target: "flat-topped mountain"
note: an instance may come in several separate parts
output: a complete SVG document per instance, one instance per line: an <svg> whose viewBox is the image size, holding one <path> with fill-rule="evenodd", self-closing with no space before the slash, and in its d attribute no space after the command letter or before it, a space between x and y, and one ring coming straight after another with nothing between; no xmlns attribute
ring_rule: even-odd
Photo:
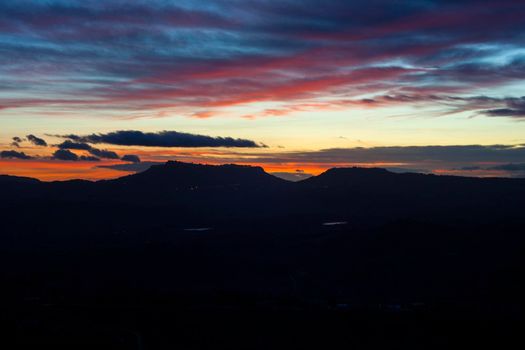
<svg viewBox="0 0 525 350"><path fill-rule="evenodd" d="M235 164L219 165L210 165L187 163L175 161L170 161L161 165L154 165L144 172L127 176L112 181L110 182L132 186L177 187L183 188L203 186L203 187L226 186L269 186L286 183L286 181L278 178L267 173L260 167L236 165Z"/></svg>

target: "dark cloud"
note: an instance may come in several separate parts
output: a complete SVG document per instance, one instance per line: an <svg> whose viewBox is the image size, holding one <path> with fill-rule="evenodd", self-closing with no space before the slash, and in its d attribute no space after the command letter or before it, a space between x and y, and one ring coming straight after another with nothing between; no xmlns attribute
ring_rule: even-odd
<svg viewBox="0 0 525 350"><path fill-rule="evenodd" d="M87 151L91 154L97 157L111 159L119 159L119 158L118 154L112 151L94 148L91 148Z"/></svg>
<svg viewBox="0 0 525 350"><path fill-rule="evenodd" d="M498 172L498 174L504 174L511 177L521 177L525 176L525 163L506 163L490 166L463 166L452 170L457 170L469 172L481 172L481 173L485 172L490 175L494 172Z"/></svg>
<svg viewBox="0 0 525 350"><path fill-rule="evenodd" d="M1 151L0 154L0 158L4 158L23 159L31 159L32 157L28 155L27 156L24 152L20 152L12 150L8 150L6 151Z"/></svg>
<svg viewBox="0 0 525 350"><path fill-rule="evenodd" d="M475 171L482 170L485 168L478 166L462 166L464 167L457 168L457 170L468 171Z"/></svg>
<svg viewBox="0 0 525 350"><path fill-rule="evenodd" d="M128 131L118 131L107 133L94 134L81 136L72 134L68 135L59 135L59 137L67 138L78 142L99 144L100 143L127 146L171 147L249 147L253 148L262 146L253 141L244 139L237 139L229 137L214 137L173 131L147 132L126 130Z"/></svg>
<svg viewBox="0 0 525 350"><path fill-rule="evenodd" d="M57 160L70 161L78 161L79 159L78 155L66 149L59 149L54 152L52 158Z"/></svg>
<svg viewBox="0 0 525 350"><path fill-rule="evenodd" d="M483 111L483 114L493 117L510 117L521 118L525 118L525 109L520 110L516 109L504 108L500 108L502 109L494 109Z"/></svg>
<svg viewBox="0 0 525 350"><path fill-rule="evenodd" d="M125 155L123 156L122 156L121 160L127 162L136 163L140 163L141 161L140 157L136 155Z"/></svg>
<svg viewBox="0 0 525 350"><path fill-rule="evenodd" d="M513 163L509 163L511 164L505 164L489 167L486 169L491 170L497 170L513 172L525 172L525 163L517 163L519 164Z"/></svg>
<svg viewBox="0 0 525 350"><path fill-rule="evenodd" d="M434 164L436 166L450 164L468 164L486 162L519 162L525 159L525 146L505 145L453 145L449 146L405 146L375 147L335 148L316 151L298 152L283 152L260 154L249 154L254 163L293 163L297 164L304 163L333 164L386 163Z"/></svg>
<svg viewBox="0 0 525 350"><path fill-rule="evenodd" d="M481 112L487 116L496 117L506 117L521 118L525 118L525 96L519 98L509 98L505 100L506 107L504 108L491 109Z"/></svg>
<svg viewBox="0 0 525 350"><path fill-rule="evenodd" d="M15 137L12 138L13 142L20 143L23 141L20 137L15 136Z"/></svg>
<svg viewBox="0 0 525 350"><path fill-rule="evenodd" d="M70 140L67 140L57 145L60 149L64 149L83 150L91 150L92 147L88 144L86 143L82 143L74 142Z"/></svg>
<svg viewBox="0 0 525 350"><path fill-rule="evenodd" d="M58 149L53 153L51 158L56 160L71 161L99 161L100 159L95 157L89 156L85 156L83 155L79 157L78 155L66 149ZM7 158L30 159L35 159L29 156L22 152L12 151L2 151L0 154L0 158Z"/></svg>
<svg viewBox="0 0 525 350"><path fill-rule="evenodd" d="M34 145L41 146L47 146L47 142L44 139L36 137L36 136L31 134L26 136L28 141L34 144Z"/></svg>
<svg viewBox="0 0 525 350"><path fill-rule="evenodd" d="M79 157L79 160L82 161L100 161L100 159L96 157L90 156L85 156L83 155Z"/></svg>
<svg viewBox="0 0 525 350"><path fill-rule="evenodd" d="M20 144L18 142L14 141L10 143L11 146L19 148L20 146Z"/></svg>
<svg viewBox="0 0 525 350"><path fill-rule="evenodd" d="M94 156L101 158L113 159L117 159L119 158L118 154L112 151L107 150L103 150L95 148L88 144L83 142L76 142L69 140L67 140L57 145L61 149L85 150Z"/></svg>

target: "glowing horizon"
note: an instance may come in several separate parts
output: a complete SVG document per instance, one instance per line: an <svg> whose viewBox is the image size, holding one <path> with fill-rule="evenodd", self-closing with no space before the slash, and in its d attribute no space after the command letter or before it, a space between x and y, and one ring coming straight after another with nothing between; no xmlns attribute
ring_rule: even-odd
<svg viewBox="0 0 525 350"><path fill-rule="evenodd" d="M211 164L234 163L261 166L269 172L316 174L336 166L377 166L441 174L525 177L525 44L524 4L497 0L408 2L374 1L364 4L357 1L189 1L139 1L126 5L118 1L92 2L69 0L33 1L5 1L0 6L0 173L50 180L78 178L99 179L121 176L131 172L107 168L140 161L144 164L174 160ZM87 145L63 146L67 140ZM139 157L121 160L126 155Z"/></svg>

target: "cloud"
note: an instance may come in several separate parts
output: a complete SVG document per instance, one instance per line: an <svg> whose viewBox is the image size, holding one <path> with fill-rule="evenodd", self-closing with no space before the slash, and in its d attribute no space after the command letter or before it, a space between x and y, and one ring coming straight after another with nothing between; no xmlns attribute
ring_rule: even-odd
<svg viewBox="0 0 525 350"><path fill-rule="evenodd" d="M509 145L452 145L448 146L403 146L375 147L333 148L316 151L294 152L279 152L260 154L250 154L254 163L293 163L340 164L381 163L433 164L437 166L448 164L465 164L483 162L519 162L525 159L525 146Z"/></svg>
<svg viewBox="0 0 525 350"><path fill-rule="evenodd" d="M32 157L28 155L27 155L23 152L19 152L12 150L8 150L6 151L1 151L0 154L0 158L5 158L22 159L26 160L27 159L31 159Z"/></svg>
<svg viewBox="0 0 525 350"><path fill-rule="evenodd" d="M71 139L77 142L98 144L101 143L125 146L169 147L242 147L249 148L264 147L251 140L231 138L232 137L214 137L173 131L147 132L127 130L125 131L119 131L87 135L82 136L73 134L67 135L58 135L59 137Z"/></svg>
<svg viewBox="0 0 525 350"><path fill-rule="evenodd" d="M20 143L23 141L20 137L15 136L15 137L12 138L13 142Z"/></svg>
<svg viewBox="0 0 525 350"><path fill-rule="evenodd" d="M74 142L70 140L67 140L57 145L61 149L85 150L94 156L101 158L113 159L117 159L119 158L118 154L112 151L99 149L95 148L88 144L83 142Z"/></svg>
<svg viewBox="0 0 525 350"><path fill-rule="evenodd" d="M521 118L525 118L525 95L520 98L512 98L505 99L506 108L491 109L483 111L482 113L487 116L494 117L506 117Z"/></svg>
<svg viewBox="0 0 525 350"><path fill-rule="evenodd" d="M81 143L75 142L68 140L65 141L57 145L60 149L66 149L81 150L85 150L87 151L93 149L91 148L93 147L86 143Z"/></svg>
<svg viewBox="0 0 525 350"><path fill-rule="evenodd" d="M484 111L483 114L493 117L510 117L521 118L525 118L525 109L518 109L503 108L499 109L493 109Z"/></svg>
<svg viewBox="0 0 525 350"><path fill-rule="evenodd" d="M457 170L468 171L475 171L482 170L485 168L478 166L462 166L464 167L457 168Z"/></svg>
<svg viewBox="0 0 525 350"><path fill-rule="evenodd" d="M136 155L125 155L123 156L122 156L121 160L127 162L136 163L140 163L141 161L141 159Z"/></svg>
<svg viewBox="0 0 525 350"><path fill-rule="evenodd" d="M54 152L52 158L57 160L70 161L78 161L79 159L78 155L68 150L64 149L59 149Z"/></svg>
<svg viewBox="0 0 525 350"><path fill-rule="evenodd" d="M100 161L100 159L96 157L90 156L85 156L83 155L79 157L79 160L82 161Z"/></svg>
<svg viewBox="0 0 525 350"><path fill-rule="evenodd" d="M93 155L101 158L114 159L119 159L119 158L118 154L112 151L99 149L95 148L90 148L88 151L89 153Z"/></svg>
<svg viewBox="0 0 525 350"><path fill-rule="evenodd" d="M56 160L69 161L82 161L95 162L100 161L100 159L96 157L83 155L79 156L76 154L66 149L60 149L58 150L57 150L53 153L52 158Z"/></svg>
<svg viewBox="0 0 525 350"><path fill-rule="evenodd" d="M37 146L47 146L47 142L43 139L39 138L34 135L31 134L26 136L28 141L32 143Z"/></svg>
<svg viewBox="0 0 525 350"><path fill-rule="evenodd" d="M491 166L480 166L482 165L474 166L465 166L453 169L452 170L456 171L460 171L476 173L481 174L486 174L490 176L501 176L501 174L512 177L525 177L525 163L504 163L500 164Z"/></svg>
<svg viewBox="0 0 525 350"><path fill-rule="evenodd" d="M294 108L313 101L320 102L328 97L347 98L365 91L375 95L394 92L406 86L417 88L458 87L467 92L480 88L504 86L523 79L522 38L525 7L518 1L404 1L379 0L365 3L357 1L329 1L320 6L319 0L251 1L220 1L204 0L190 4L157 0L134 2L102 2L72 0L39 2L0 2L0 27L4 37L0 59L2 70L2 86L16 91L14 97L2 99L2 109L38 107L38 112L57 112L80 113L94 108L109 113L119 111L143 116L160 115L166 110L174 109L183 114L199 118L220 115L215 109L234 104L273 101L286 102ZM487 115L516 117L518 112L498 111L499 107L487 107ZM397 65L397 74L376 68ZM283 114L284 110L274 110L267 115ZM409 99L400 103L413 104ZM258 114L257 109L246 114Z"/></svg>
<svg viewBox="0 0 525 350"><path fill-rule="evenodd" d="M450 95L453 91L460 92L456 88L444 87L443 88L425 89L420 89L404 88L393 94L378 95L372 98L367 98L359 100L350 100L335 102L340 104L357 105L372 107L386 107L394 105L409 103L415 105L440 105L443 109L442 115L471 111L477 114L492 117L511 117L520 118L525 117L525 96L521 97L492 97L480 95L472 96Z"/></svg>
<svg viewBox="0 0 525 350"><path fill-rule="evenodd" d="M486 169L491 170L497 170L513 172L525 172L525 163L517 163L519 164L513 163L509 163L511 164L505 164L489 167Z"/></svg>

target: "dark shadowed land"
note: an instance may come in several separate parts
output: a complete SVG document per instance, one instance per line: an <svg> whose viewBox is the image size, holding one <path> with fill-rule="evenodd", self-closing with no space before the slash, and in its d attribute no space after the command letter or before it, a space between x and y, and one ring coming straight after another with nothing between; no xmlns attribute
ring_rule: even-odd
<svg viewBox="0 0 525 350"><path fill-rule="evenodd" d="M503 349L521 339L525 301L525 179L485 179L413 174L394 174L382 169L332 169L323 174L298 182L289 182L265 173L261 168L231 165L211 166L169 162L141 173L107 181L41 182L35 179L0 176L2 227L0 238L1 324L6 336L1 341L30 349L45 344L59 348L166 349L237 349L372 348L380 346L392 348L469 348L481 344Z"/></svg>

